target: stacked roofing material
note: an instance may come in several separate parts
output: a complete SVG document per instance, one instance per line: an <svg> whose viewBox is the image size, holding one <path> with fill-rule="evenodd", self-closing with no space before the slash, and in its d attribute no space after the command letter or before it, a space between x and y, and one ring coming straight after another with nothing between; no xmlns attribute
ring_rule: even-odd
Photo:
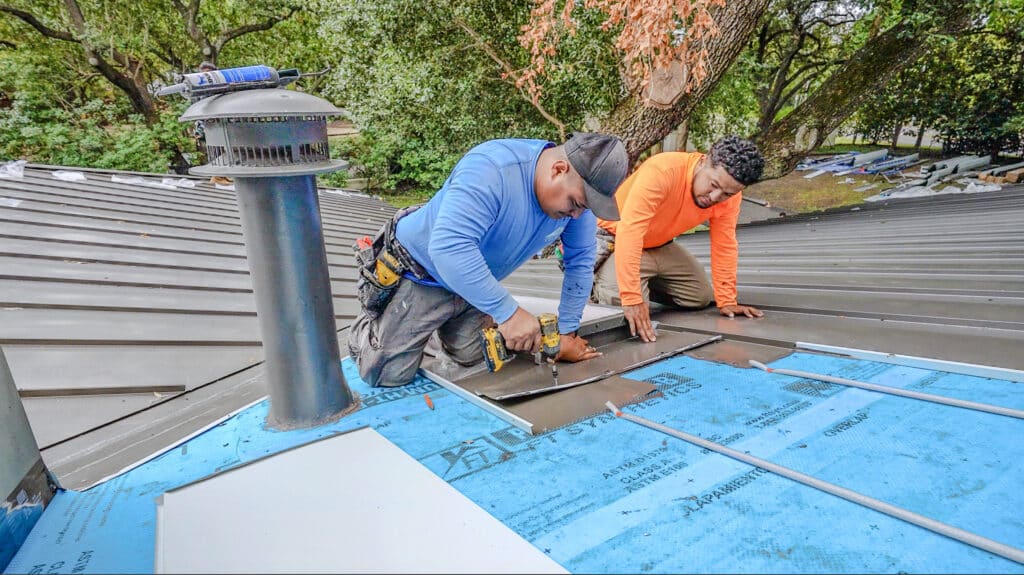
<svg viewBox="0 0 1024 575"><path fill-rule="evenodd" d="M875 201L889 197L898 198L917 197L953 193L974 193L1000 190L999 184L986 184L970 176L977 175L977 169L987 166L991 163L991 156L964 155L945 160L941 160L924 167L916 174L908 174L909 179L875 196L866 199L866 201ZM965 187L947 186L940 190L934 188L937 184L955 181Z"/></svg>
<svg viewBox="0 0 1024 575"><path fill-rule="evenodd" d="M991 169L981 173L979 179L986 182L997 184L1011 183L1009 184L1024 183L1024 162L1020 162L1009 165Z"/></svg>
<svg viewBox="0 0 1024 575"><path fill-rule="evenodd" d="M807 159L796 167L797 171L810 171L804 179L811 179L828 172L836 176L844 176L850 174L876 174L889 175L896 174L909 167L920 163L919 154L914 154L890 158L888 150L883 149L862 153L846 153L820 159Z"/></svg>

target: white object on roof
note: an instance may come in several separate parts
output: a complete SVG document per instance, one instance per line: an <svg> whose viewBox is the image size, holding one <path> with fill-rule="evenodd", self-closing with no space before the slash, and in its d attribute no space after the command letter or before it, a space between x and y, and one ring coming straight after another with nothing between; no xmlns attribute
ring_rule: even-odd
<svg viewBox="0 0 1024 575"><path fill-rule="evenodd" d="M568 573L565 569L374 430L363 428L277 454L168 492L158 500L155 569L157 573L256 573L301 572Z"/></svg>
<svg viewBox="0 0 1024 575"><path fill-rule="evenodd" d="M178 185L173 178L164 178L160 181L153 180L138 176L120 176L116 174L111 174L111 181L117 183L124 183L128 184L162 188L167 189L174 189Z"/></svg>
<svg viewBox="0 0 1024 575"><path fill-rule="evenodd" d="M189 188L194 188L196 184L194 181L186 178L180 178L164 177L161 182L162 185L167 186Z"/></svg>
<svg viewBox="0 0 1024 575"><path fill-rule="evenodd" d="M886 191L874 196L865 199L865 201L877 201L887 199L923 197L951 194L966 194L998 191L1003 188L997 184L984 184L973 178L960 178L956 183L967 183L963 189L953 185L948 185L939 190L929 186L915 186L890 192Z"/></svg>
<svg viewBox="0 0 1024 575"><path fill-rule="evenodd" d="M27 160L15 160L0 164L0 178L22 178L24 174L24 168L27 163Z"/></svg>
<svg viewBox="0 0 1024 575"><path fill-rule="evenodd" d="M75 182L86 181L87 179L86 175L82 172L78 171L64 170L56 170L50 174L56 179L69 182Z"/></svg>

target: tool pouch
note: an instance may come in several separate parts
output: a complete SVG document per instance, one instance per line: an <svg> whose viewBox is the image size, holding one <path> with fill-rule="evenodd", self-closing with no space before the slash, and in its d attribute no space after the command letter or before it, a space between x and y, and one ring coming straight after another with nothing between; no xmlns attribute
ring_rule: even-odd
<svg viewBox="0 0 1024 575"><path fill-rule="evenodd" d="M359 274L357 281L357 295L364 312L372 319L377 318L386 308L398 287L403 273L413 266L420 268L411 259L395 238L395 231L399 220L420 207L416 206L401 210L381 228L371 242L365 243L356 242L353 246Z"/></svg>

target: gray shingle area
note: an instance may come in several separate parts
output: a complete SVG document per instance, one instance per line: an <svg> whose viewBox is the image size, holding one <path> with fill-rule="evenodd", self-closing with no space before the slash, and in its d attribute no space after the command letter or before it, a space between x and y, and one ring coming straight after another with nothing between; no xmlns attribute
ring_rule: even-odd
<svg viewBox="0 0 1024 575"><path fill-rule="evenodd" d="M161 175L85 170L87 182L65 182L51 176L55 167L29 166L23 179L0 179L0 338L24 402L46 462L67 488L81 489L179 441L266 395L259 335L234 193L194 178L195 188L168 188L112 181L111 176L141 178L159 184ZM659 312L658 319L675 329L725 335L736 340L790 347L797 341L844 346L1024 370L1024 230L1024 185L994 193L884 202L861 207L743 225L740 230L740 301L765 308L768 317L755 321L725 319L710 310L695 313ZM395 210L372 196L322 190L321 205L337 324L342 333L356 313L355 271L350 245L356 237L373 233ZM562 278L553 260L533 260L504 282L517 294L557 298ZM707 265L707 233L696 233L679 239ZM745 201L743 222L773 215L772 211Z"/></svg>

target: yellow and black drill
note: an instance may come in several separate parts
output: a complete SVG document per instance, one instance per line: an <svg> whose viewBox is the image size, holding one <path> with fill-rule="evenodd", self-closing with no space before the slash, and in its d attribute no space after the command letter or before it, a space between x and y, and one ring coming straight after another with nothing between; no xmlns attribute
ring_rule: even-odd
<svg viewBox="0 0 1024 575"><path fill-rule="evenodd" d="M560 335L558 331L558 318L556 314L548 313L543 313L538 316L540 325L542 342L541 349L534 359L539 363L543 360L550 363L554 384L558 385L558 371L555 359L560 350ZM496 327L491 327L481 330L480 336L485 360L491 372L497 372L509 361L514 358L505 345L504 339Z"/></svg>

